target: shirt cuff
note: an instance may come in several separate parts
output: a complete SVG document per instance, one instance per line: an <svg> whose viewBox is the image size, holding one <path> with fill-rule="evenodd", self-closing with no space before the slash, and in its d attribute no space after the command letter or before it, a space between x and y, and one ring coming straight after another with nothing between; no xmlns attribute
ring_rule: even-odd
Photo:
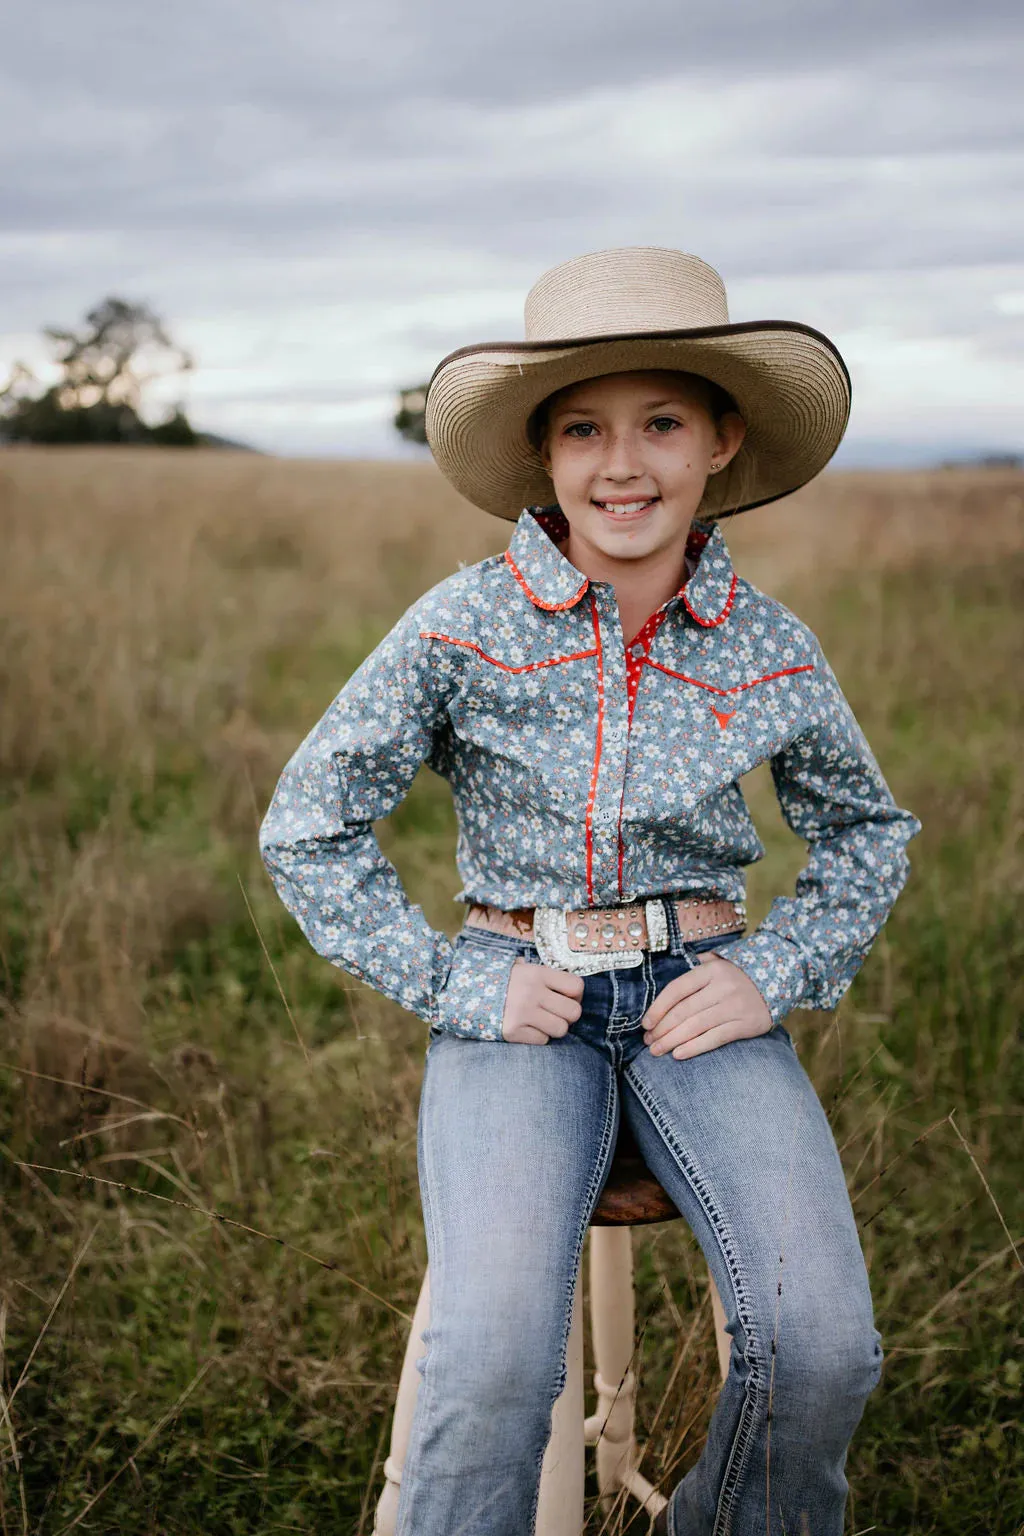
<svg viewBox="0 0 1024 1536"><path fill-rule="evenodd" d="M778 1025L800 1002L805 993L807 976L804 960L795 944L772 931L761 928L756 930L747 937L729 945L722 956L743 969L758 989L768 1007L773 1026Z"/></svg>
<svg viewBox="0 0 1024 1536"><path fill-rule="evenodd" d="M453 960L445 981L436 998L436 1025L446 1032L469 1038L497 1041L504 1039L501 1028L511 970L517 955L512 951L486 949L471 943L456 943Z"/></svg>

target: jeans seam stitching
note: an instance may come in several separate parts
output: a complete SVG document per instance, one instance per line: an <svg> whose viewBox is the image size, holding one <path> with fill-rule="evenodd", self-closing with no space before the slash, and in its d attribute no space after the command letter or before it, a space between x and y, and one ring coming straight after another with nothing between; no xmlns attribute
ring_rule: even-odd
<svg viewBox="0 0 1024 1536"><path fill-rule="evenodd" d="M613 990L612 1004L607 1024L606 1037L609 1042L617 1041L620 1037L633 1031L645 1015L652 1002L655 989L653 970L653 958L649 952L644 954L640 969L640 977L644 983L644 999L639 1012L635 1017L620 1017L618 1005L619 997L619 987L616 968L611 968L607 973L610 977Z"/></svg>
<svg viewBox="0 0 1024 1536"><path fill-rule="evenodd" d="M613 1023L615 1012L614 1005L607 1031L609 1041L616 1040L635 1029L646 1014L658 993L657 981L654 972L655 961L657 957L645 954L642 972L645 987L644 1000L639 1013L636 1017L625 1022ZM670 958L690 958L684 954L674 955ZM694 963L690 962L689 969L693 968Z"/></svg>
<svg viewBox="0 0 1024 1536"><path fill-rule="evenodd" d="M664 1142L696 1196L715 1233L732 1282L737 1311L745 1336L744 1358L750 1370L736 1430L722 1479L712 1536L730 1536L735 1503L740 1481L745 1472L762 1390L762 1369L757 1340L757 1332L747 1298L746 1277L736 1252L734 1239L728 1224L716 1205L707 1181L695 1162L677 1143L668 1125L646 1087L627 1067L625 1075L658 1129Z"/></svg>
<svg viewBox="0 0 1024 1536"><path fill-rule="evenodd" d="M612 1002L608 1022L608 1033L611 1034L615 1027L618 1015L618 996L619 992L616 968L612 968L606 973L610 977L612 988Z"/></svg>

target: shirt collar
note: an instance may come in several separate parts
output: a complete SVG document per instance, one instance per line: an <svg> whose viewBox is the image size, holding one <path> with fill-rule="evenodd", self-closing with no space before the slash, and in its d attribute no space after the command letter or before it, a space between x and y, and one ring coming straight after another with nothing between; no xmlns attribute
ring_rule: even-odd
<svg viewBox="0 0 1024 1536"><path fill-rule="evenodd" d="M591 582L558 549L556 539L563 539L568 528L559 508L528 507L522 511L504 557L511 573L537 608L559 612L573 607L586 593ZM696 571L665 606L679 598L690 616L702 627L715 627L727 618L735 600L737 579L723 534L716 524L694 523L686 550L696 562Z"/></svg>
<svg viewBox="0 0 1024 1536"><path fill-rule="evenodd" d="M688 613L701 627L716 627L727 619L735 602L738 580L724 536L718 524L696 523L691 530L687 549L698 557L696 570L679 594Z"/></svg>
<svg viewBox="0 0 1024 1536"><path fill-rule="evenodd" d="M563 538L569 529L559 508L526 508L521 513L504 557L510 571L536 607L550 611L569 609L584 596L590 581L557 548L556 539Z"/></svg>

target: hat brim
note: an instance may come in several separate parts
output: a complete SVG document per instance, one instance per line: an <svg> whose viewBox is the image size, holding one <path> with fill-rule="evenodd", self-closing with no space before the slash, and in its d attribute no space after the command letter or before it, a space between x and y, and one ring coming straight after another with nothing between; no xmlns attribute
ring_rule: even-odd
<svg viewBox="0 0 1024 1536"><path fill-rule="evenodd" d="M764 505L799 489L823 469L840 443L849 418L852 382L838 349L821 332L792 321L761 321L692 329L541 342L492 343L461 348L441 361L429 384L425 410L426 437L441 471L466 499L494 515L515 521L525 506L555 502L554 486L527 434L527 421L540 402L553 392L584 379L623 371L678 370L700 374L728 390L746 424L745 441L725 472L709 478L700 514L718 517Z"/></svg>

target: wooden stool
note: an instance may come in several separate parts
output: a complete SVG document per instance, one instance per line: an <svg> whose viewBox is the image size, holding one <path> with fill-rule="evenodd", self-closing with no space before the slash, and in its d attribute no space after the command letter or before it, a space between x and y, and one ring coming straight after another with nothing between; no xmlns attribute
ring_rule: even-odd
<svg viewBox="0 0 1024 1536"><path fill-rule="evenodd" d="M585 1418L582 1317L577 1283L568 1342L566 1384L553 1409L551 1434L542 1465L539 1500L534 1536L581 1536L584 1517L585 1447L595 1445L598 1490L608 1506L622 1488L637 1499L653 1518L668 1501L639 1471L640 1456L635 1437L635 1375L629 1364L634 1354L634 1298L631 1227L680 1218L680 1213L644 1162L626 1121L621 1119L612 1166L590 1222L590 1312L598 1411ZM395 1536L400 1481L420 1379L415 1363L425 1353L421 1335L429 1320L429 1271L424 1276L402 1368L393 1418L390 1451L384 1467L385 1486L377 1505L373 1536ZM731 1337L725 1330L724 1308L712 1280L711 1292L720 1370L724 1381L730 1357Z"/></svg>

